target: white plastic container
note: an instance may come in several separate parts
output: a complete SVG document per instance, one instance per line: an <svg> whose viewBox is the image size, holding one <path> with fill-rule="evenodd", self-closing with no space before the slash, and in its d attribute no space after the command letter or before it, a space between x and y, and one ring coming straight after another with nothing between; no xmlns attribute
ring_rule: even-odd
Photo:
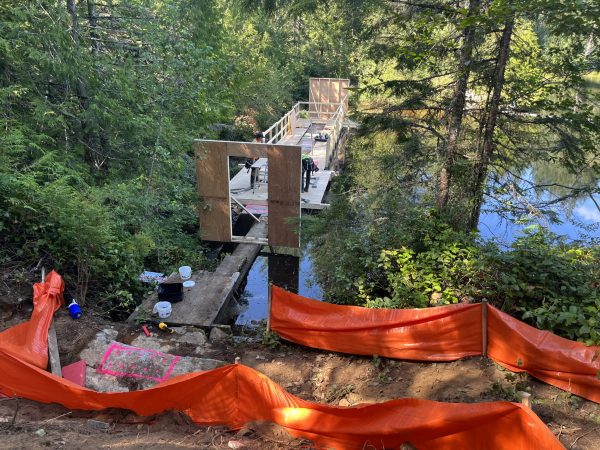
<svg viewBox="0 0 600 450"><path fill-rule="evenodd" d="M153 313L158 315L158 317L164 319L164 318L168 318L171 314L172 310L172 306L170 302L164 301L160 301L155 304L153 309Z"/></svg>
<svg viewBox="0 0 600 450"><path fill-rule="evenodd" d="M191 278L192 271L190 266L180 266L179 269L180 278L183 280L187 280L187 279Z"/></svg>

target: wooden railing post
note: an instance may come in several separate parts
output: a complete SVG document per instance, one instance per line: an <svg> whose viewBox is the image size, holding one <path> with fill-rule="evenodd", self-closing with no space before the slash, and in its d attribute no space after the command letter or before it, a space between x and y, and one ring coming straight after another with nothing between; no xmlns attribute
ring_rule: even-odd
<svg viewBox="0 0 600 450"><path fill-rule="evenodd" d="M51 324L48 331L48 352L50 369L53 374L59 377L62 377L62 372L56 332L54 318L53 316ZM45 267L42 267L41 278L42 283L44 283L46 278L46 272Z"/></svg>
<svg viewBox="0 0 600 450"><path fill-rule="evenodd" d="M272 295L272 282L269 282L268 287L268 301L267 322L266 328L267 332L271 332L271 315Z"/></svg>
<svg viewBox="0 0 600 450"><path fill-rule="evenodd" d="M488 336L487 329L488 303L485 299L481 301L482 311L482 355L487 358L488 340Z"/></svg>

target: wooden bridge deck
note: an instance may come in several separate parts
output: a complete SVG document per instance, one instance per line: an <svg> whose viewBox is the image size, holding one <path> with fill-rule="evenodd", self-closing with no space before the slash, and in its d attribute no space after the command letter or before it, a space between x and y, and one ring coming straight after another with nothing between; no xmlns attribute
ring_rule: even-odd
<svg viewBox="0 0 600 450"><path fill-rule="evenodd" d="M313 137L325 126L323 124L313 123L308 119L299 119L297 125L292 132L281 139L277 144L294 145L300 145L304 154L309 154L321 170L312 174L309 192L301 194L301 207L308 210L322 209L328 206L323 200L329 181L333 175L333 171L323 170L326 165L326 142L316 142ZM266 183L260 183L252 190L250 186L250 172L243 169L230 180L230 191L232 196L251 210L257 211L260 207L266 205L268 197Z"/></svg>
<svg viewBox="0 0 600 450"><path fill-rule="evenodd" d="M174 326L181 326L186 325L207 328L219 322L219 317L237 289L245 278L252 264L263 246L262 244L255 244L243 243L238 245L232 254L225 257L214 272L200 271L192 273L191 280L195 281L194 287L184 290L184 297L182 301L172 304L172 313L164 322ZM145 299L129 318L130 322L140 319L149 315L158 299L157 294L154 293ZM249 237L264 238L267 234L267 222L263 220L255 224L248 233ZM178 273L173 273L166 282L182 282Z"/></svg>

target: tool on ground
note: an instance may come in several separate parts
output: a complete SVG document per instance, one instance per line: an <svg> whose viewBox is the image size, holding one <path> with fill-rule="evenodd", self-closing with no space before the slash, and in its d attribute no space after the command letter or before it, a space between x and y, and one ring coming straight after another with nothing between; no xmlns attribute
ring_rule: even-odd
<svg viewBox="0 0 600 450"><path fill-rule="evenodd" d="M151 334L146 326L147 325L142 325L141 328L144 333L148 338L149 336L150 338Z"/></svg>
<svg viewBox="0 0 600 450"><path fill-rule="evenodd" d="M152 321L152 324L156 326L159 330L172 334L174 333L174 329L170 328L166 323L158 321Z"/></svg>

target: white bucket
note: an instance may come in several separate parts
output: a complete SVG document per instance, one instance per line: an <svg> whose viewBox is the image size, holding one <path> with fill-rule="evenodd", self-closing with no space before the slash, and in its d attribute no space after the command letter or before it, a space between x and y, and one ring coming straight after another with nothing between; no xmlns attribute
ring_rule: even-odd
<svg viewBox="0 0 600 450"><path fill-rule="evenodd" d="M179 269L180 278L183 280L187 280L187 279L191 278L192 271L190 266L180 266Z"/></svg>
<svg viewBox="0 0 600 450"><path fill-rule="evenodd" d="M153 310L153 314L158 314L159 318L164 318L162 319L169 317L172 311L172 306L170 302L164 301L160 301L155 304Z"/></svg>

